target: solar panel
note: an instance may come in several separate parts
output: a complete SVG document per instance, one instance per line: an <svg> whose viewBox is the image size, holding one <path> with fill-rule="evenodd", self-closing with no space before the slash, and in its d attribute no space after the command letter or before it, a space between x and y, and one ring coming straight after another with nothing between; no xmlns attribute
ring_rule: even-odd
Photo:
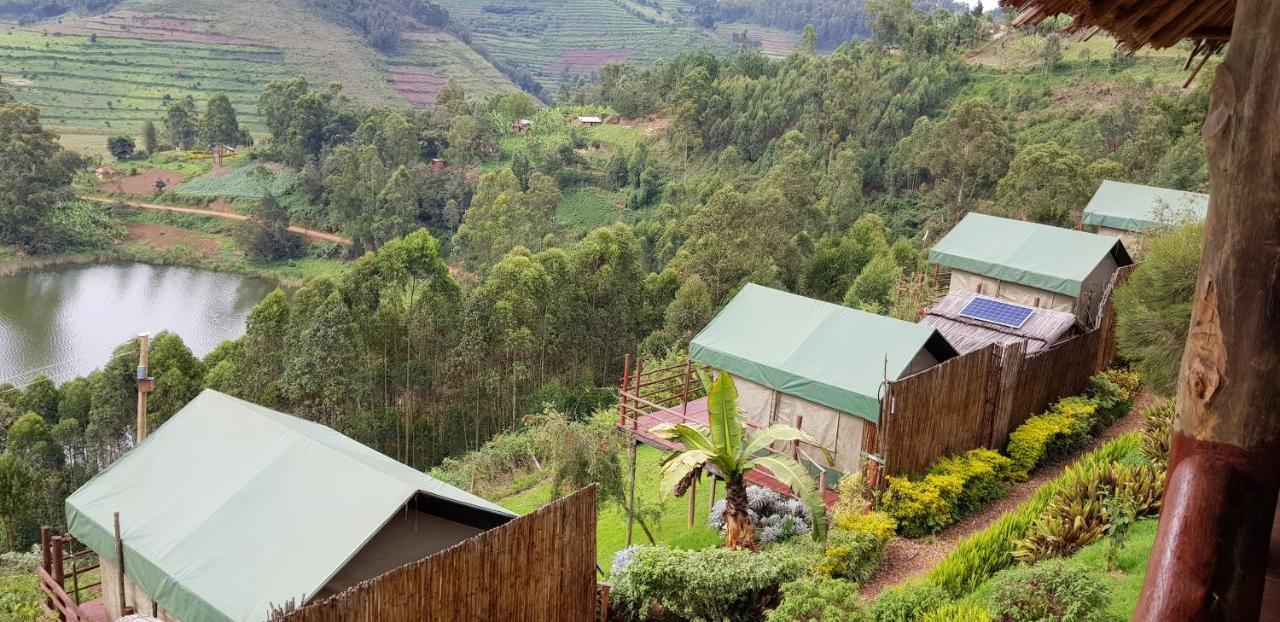
<svg viewBox="0 0 1280 622"><path fill-rule="evenodd" d="M982 296L977 296L960 312L961 316L1002 325L1018 329L1034 314L1035 308L1015 304Z"/></svg>

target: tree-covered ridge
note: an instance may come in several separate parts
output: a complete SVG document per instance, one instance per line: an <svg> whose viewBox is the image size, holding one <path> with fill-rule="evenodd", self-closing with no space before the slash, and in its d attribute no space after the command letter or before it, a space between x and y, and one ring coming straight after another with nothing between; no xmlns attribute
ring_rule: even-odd
<svg viewBox="0 0 1280 622"><path fill-rule="evenodd" d="M29 22L54 17L72 11L95 12L105 10L117 4L118 0L0 0L0 16L16 18L23 22Z"/></svg>
<svg viewBox="0 0 1280 622"><path fill-rule="evenodd" d="M811 26L815 33L815 42L820 49L831 49L854 38L869 38L872 34L872 22L877 4L884 4L886 0L829 0L822 2L807 0L687 0L698 12L701 23L708 25L721 22L747 22L799 32ZM915 3L917 7L926 10L937 9L953 12L963 12L969 10L967 5L949 0L932 0Z"/></svg>

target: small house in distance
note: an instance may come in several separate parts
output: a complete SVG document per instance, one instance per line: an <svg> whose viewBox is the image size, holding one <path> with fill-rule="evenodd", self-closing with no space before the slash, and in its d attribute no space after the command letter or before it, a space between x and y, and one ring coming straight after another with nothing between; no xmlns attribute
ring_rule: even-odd
<svg viewBox="0 0 1280 622"><path fill-rule="evenodd" d="M577 116L575 120L577 124L587 126L597 126L603 124L603 118L596 116Z"/></svg>
<svg viewBox="0 0 1280 622"><path fill-rule="evenodd" d="M1203 221L1208 212L1209 195L1122 182L1104 180L1082 213L1082 221L1086 225L1095 227L1098 234L1120 238L1129 249L1137 248L1146 233L1182 222Z"/></svg>
<svg viewBox="0 0 1280 622"><path fill-rule="evenodd" d="M732 374L739 393L739 404L751 425L762 427L774 424L792 425L809 433L834 456L834 469L841 474L858 471L865 437L871 437L880 420L882 384L925 370L958 355L956 351L935 329L749 283L692 341L688 352L691 360ZM802 447L799 454L813 465L825 464L824 456Z"/></svg>
<svg viewBox="0 0 1280 622"><path fill-rule="evenodd" d="M140 445L71 495L65 504L69 533L100 556L105 609L112 621L124 614L125 607L170 622L263 622L274 607L292 600L299 606L336 594L361 582L446 549L512 519L513 514L496 505L434 479L323 426L277 412L207 389ZM123 552L123 588L114 532L114 516L118 511Z"/></svg>
<svg viewBox="0 0 1280 622"><path fill-rule="evenodd" d="M970 212L930 250L928 261L951 269L950 291L963 290L1023 305L1073 313L1080 323L1087 325L1094 320L1105 292L1118 268L1133 263L1122 242L1113 237Z"/></svg>
<svg viewBox="0 0 1280 622"><path fill-rule="evenodd" d="M992 344L1005 346L1018 342L1026 343L1025 354L1032 354L1051 347L1071 334L1076 324L1076 316L1070 312L1020 305L987 297L972 291L957 289L950 292L924 314L918 323L937 329L962 355Z"/></svg>

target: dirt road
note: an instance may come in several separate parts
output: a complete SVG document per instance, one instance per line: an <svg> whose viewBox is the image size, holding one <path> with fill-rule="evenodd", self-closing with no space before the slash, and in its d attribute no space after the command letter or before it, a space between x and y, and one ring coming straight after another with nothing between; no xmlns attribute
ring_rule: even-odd
<svg viewBox="0 0 1280 622"><path fill-rule="evenodd" d="M107 204L122 203L137 208L201 215L239 221L249 220L248 216L238 213L142 202L105 197L87 196L81 196L85 200ZM330 233L289 225L288 230L299 235L313 239L351 245L353 241L349 238Z"/></svg>

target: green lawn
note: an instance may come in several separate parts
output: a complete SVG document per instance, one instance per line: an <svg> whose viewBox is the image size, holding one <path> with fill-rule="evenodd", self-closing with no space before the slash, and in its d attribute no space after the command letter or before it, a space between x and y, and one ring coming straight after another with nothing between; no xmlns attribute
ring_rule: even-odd
<svg viewBox="0 0 1280 622"><path fill-rule="evenodd" d="M671 498L663 502L659 500L659 464L664 454L655 448L642 445L638 451L636 493L638 508L659 506L660 514L655 520L647 521L657 542L693 548L698 548L716 543L719 537L707 525L707 516L710 505L708 479L702 480L698 489L694 529L688 528L688 498ZM613 554L625 548L627 519L624 509L617 504L607 503L599 507L597 534L598 561L605 572L609 571ZM521 514L532 512L551 500L550 481L545 481L522 492L493 500L511 511ZM649 544L639 524L634 527L633 544ZM717 488L717 499L724 497L723 485Z"/></svg>

